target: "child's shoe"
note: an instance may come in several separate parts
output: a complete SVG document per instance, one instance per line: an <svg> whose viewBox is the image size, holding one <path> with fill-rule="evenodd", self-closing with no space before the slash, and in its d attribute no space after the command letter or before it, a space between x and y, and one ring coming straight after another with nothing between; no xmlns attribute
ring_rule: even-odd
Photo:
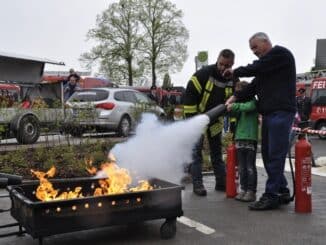
<svg viewBox="0 0 326 245"><path fill-rule="evenodd" d="M245 191L241 191L235 196L235 200L242 201L243 198L246 193Z"/></svg>
<svg viewBox="0 0 326 245"><path fill-rule="evenodd" d="M241 201L246 202L251 202L256 201L256 196L255 192L251 191L247 191L242 198Z"/></svg>

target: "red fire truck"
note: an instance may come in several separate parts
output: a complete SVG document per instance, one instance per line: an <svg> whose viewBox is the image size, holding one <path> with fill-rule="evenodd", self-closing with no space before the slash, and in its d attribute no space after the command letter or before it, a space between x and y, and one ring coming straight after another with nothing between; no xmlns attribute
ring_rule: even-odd
<svg viewBox="0 0 326 245"><path fill-rule="evenodd" d="M326 130L326 77L319 77L321 78L316 78L312 81L310 89L311 100L312 108L310 116L310 119L313 124L313 128L319 130ZM326 135L319 135L320 138L325 139L326 139Z"/></svg>

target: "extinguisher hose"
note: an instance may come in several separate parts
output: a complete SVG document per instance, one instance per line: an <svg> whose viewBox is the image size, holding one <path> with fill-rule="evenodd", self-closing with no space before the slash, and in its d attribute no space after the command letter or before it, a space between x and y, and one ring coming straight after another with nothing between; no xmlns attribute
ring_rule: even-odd
<svg viewBox="0 0 326 245"><path fill-rule="evenodd" d="M294 170L291 157L291 147L289 147L288 155L289 161L291 172L293 187L293 193L290 199L290 201L294 201L295 195L295 179Z"/></svg>

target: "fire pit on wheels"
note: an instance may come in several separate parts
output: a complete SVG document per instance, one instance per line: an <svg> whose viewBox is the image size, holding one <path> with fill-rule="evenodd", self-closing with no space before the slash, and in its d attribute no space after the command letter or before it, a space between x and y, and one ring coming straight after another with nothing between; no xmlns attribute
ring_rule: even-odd
<svg viewBox="0 0 326 245"><path fill-rule="evenodd" d="M98 178L79 178L75 179L59 179L51 181L57 189L64 191L72 190L78 186L83 188L84 197L64 200L58 200L43 202L36 199L35 192L39 182L35 181L7 187L12 204L10 211L13 218L17 220L21 233L21 228L33 237L39 239L39 244L42 244L44 237L59 234L113 225L120 225L137 222L156 219L166 219L160 229L161 238L166 239L174 237L176 233L176 218L183 215L182 206L181 191L184 187L159 179L150 179L149 183L153 186L152 190L122 193L118 194L97 196L93 196L94 189L98 186Z"/></svg>

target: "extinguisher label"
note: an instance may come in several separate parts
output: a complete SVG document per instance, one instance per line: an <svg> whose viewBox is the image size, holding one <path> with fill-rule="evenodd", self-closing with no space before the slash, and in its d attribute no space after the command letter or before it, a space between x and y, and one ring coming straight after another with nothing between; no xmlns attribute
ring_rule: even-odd
<svg viewBox="0 0 326 245"><path fill-rule="evenodd" d="M312 187L310 186L308 187L307 188L307 194L310 195L312 194Z"/></svg>
<svg viewBox="0 0 326 245"><path fill-rule="evenodd" d="M308 193L306 194L311 194L311 161L311 157L305 157L302 161L301 184L302 182L301 189L302 191Z"/></svg>

